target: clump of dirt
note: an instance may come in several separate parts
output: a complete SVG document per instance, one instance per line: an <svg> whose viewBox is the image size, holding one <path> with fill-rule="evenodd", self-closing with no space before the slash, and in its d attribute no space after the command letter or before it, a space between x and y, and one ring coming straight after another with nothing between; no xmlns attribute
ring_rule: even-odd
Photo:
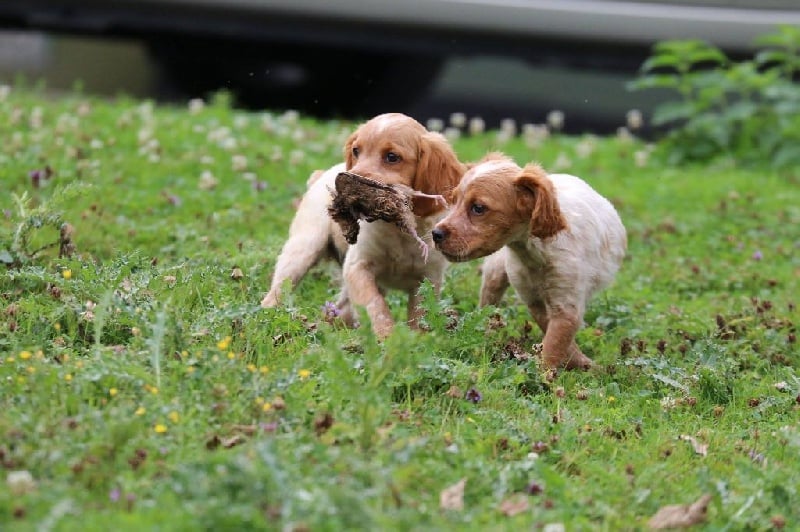
<svg viewBox="0 0 800 532"><path fill-rule="evenodd" d="M341 172L336 176L333 201L328 210L333 220L339 224L348 243L356 244L359 232L359 219L369 223L379 220L394 224L403 232L412 236L419 244L423 258L427 260L429 247L419 236L416 231L416 221L412 201L415 197L431 198L447 206L442 196L424 194L404 185L389 185L349 172Z"/></svg>

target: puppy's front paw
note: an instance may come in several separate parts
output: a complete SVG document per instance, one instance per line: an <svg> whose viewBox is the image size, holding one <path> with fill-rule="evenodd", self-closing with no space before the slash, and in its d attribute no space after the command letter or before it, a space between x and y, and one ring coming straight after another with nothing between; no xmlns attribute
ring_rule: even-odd
<svg viewBox="0 0 800 532"><path fill-rule="evenodd" d="M278 300L277 295L272 292L270 292L265 295L260 304L261 308L272 308L278 306Z"/></svg>

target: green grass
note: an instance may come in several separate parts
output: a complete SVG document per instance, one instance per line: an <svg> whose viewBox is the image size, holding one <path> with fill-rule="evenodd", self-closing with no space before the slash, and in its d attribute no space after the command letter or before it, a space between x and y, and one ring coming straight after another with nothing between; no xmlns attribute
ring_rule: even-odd
<svg viewBox="0 0 800 532"><path fill-rule="evenodd" d="M308 174L339 162L342 141L354 124L231 110L224 96L196 111L122 99L109 102L76 95L51 100L34 91L14 90L0 101L0 261L0 332L0 462L5 472L28 471L36 486L8 482L0 492L0 523L12 530L89 530L396 529L522 530L560 522L569 530L636 530L663 505L691 502L709 492L708 529L759 530L800 523L797 477L800 356L795 339L800 268L800 190L797 173L738 167L725 159L708 166L667 167L640 141L553 136L535 147L518 138L501 143L493 131L453 142L462 160L473 160L494 149L581 176L616 203L629 232L630 252L615 284L592 303L578 341L600 368L548 378L522 353L541 338L525 311L510 294L499 309L476 309L479 263L453 265L440 301L425 287L429 332L420 335L401 327L381 345L366 327L352 331L323 321L320 308L337 293L332 269L323 265L306 278L280 310L258 308ZM466 478L462 510L440 509L440 493ZM70 222L77 254L59 259L57 226ZM524 499L523 512L506 516L499 506L515 496ZM53 175L35 188L29 172L50 166ZM389 297L399 316L404 306L398 293ZM708 446L704 457L682 435Z"/></svg>

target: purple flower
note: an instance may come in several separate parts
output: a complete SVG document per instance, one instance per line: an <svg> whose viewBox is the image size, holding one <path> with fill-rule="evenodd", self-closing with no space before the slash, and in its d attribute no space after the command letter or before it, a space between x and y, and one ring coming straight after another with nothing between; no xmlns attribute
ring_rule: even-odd
<svg viewBox="0 0 800 532"><path fill-rule="evenodd" d="M117 502L120 498L121 493L119 489L120 488L115 488L110 491L109 495L109 499L113 502Z"/></svg>
<svg viewBox="0 0 800 532"><path fill-rule="evenodd" d="M266 189L267 188L267 184L265 181L257 180L253 182L252 187L256 192L260 192Z"/></svg>
<svg viewBox="0 0 800 532"><path fill-rule="evenodd" d="M758 261L762 260L763 259L763 255L761 251L760 250L756 250L752 255L752 259Z"/></svg>
<svg viewBox="0 0 800 532"><path fill-rule="evenodd" d="M181 198L178 196L174 194L167 194L166 198L167 198L168 203L169 203L174 206L180 206L182 202Z"/></svg>
<svg viewBox="0 0 800 532"><path fill-rule="evenodd" d="M323 313L325 321L332 322L336 318L340 316L341 310L333 303L329 301L326 301L322 308Z"/></svg>
<svg viewBox="0 0 800 532"><path fill-rule="evenodd" d="M29 172L29 177L34 188L39 188L41 184L42 172L39 170L33 170Z"/></svg>
<svg viewBox="0 0 800 532"><path fill-rule="evenodd" d="M465 395L466 400L476 404L482 400L482 395L477 389L473 387L468 390Z"/></svg>
<svg viewBox="0 0 800 532"><path fill-rule="evenodd" d="M267 433L271 433L276 431L278 426L278 423L274 421L271 422L261 423L260 426L263 431Z"/></svg>

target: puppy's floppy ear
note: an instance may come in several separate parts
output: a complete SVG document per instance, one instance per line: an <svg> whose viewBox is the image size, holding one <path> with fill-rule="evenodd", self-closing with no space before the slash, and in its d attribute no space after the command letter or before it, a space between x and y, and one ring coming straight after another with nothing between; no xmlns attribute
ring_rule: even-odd
<svg viewBox="0 0 800 532"><path fill-rule="evenodd" d="M433 132L426 132L420 137L418 161L412 188L426 194L443 195L449 204L452 199L452 193L457 186L466 170L465 165L459 161L455 153L443 135ZM429 216L442 208L434 202L415 201L413 211L418 216Z"/></svg>
<svg viewBox="0 0 800 532"><path fill-rule="evenodd" d="M355 165L355 158L352 151L355 142L357 138L360 127L350 135L347 139L344 145L343 150L343 157L346 164L346 169L349 170Z"/></svg>
<svg viewBox="0 0 800 532"><path fill-rule="evenodd" d="M530 215L530 226L531 236L544 239L552 236L562 230L567 228L567 224L559 207L554 186L543 169L535 164L527 164L514 182L518 195L517 207L525 215Z"/></svg>

